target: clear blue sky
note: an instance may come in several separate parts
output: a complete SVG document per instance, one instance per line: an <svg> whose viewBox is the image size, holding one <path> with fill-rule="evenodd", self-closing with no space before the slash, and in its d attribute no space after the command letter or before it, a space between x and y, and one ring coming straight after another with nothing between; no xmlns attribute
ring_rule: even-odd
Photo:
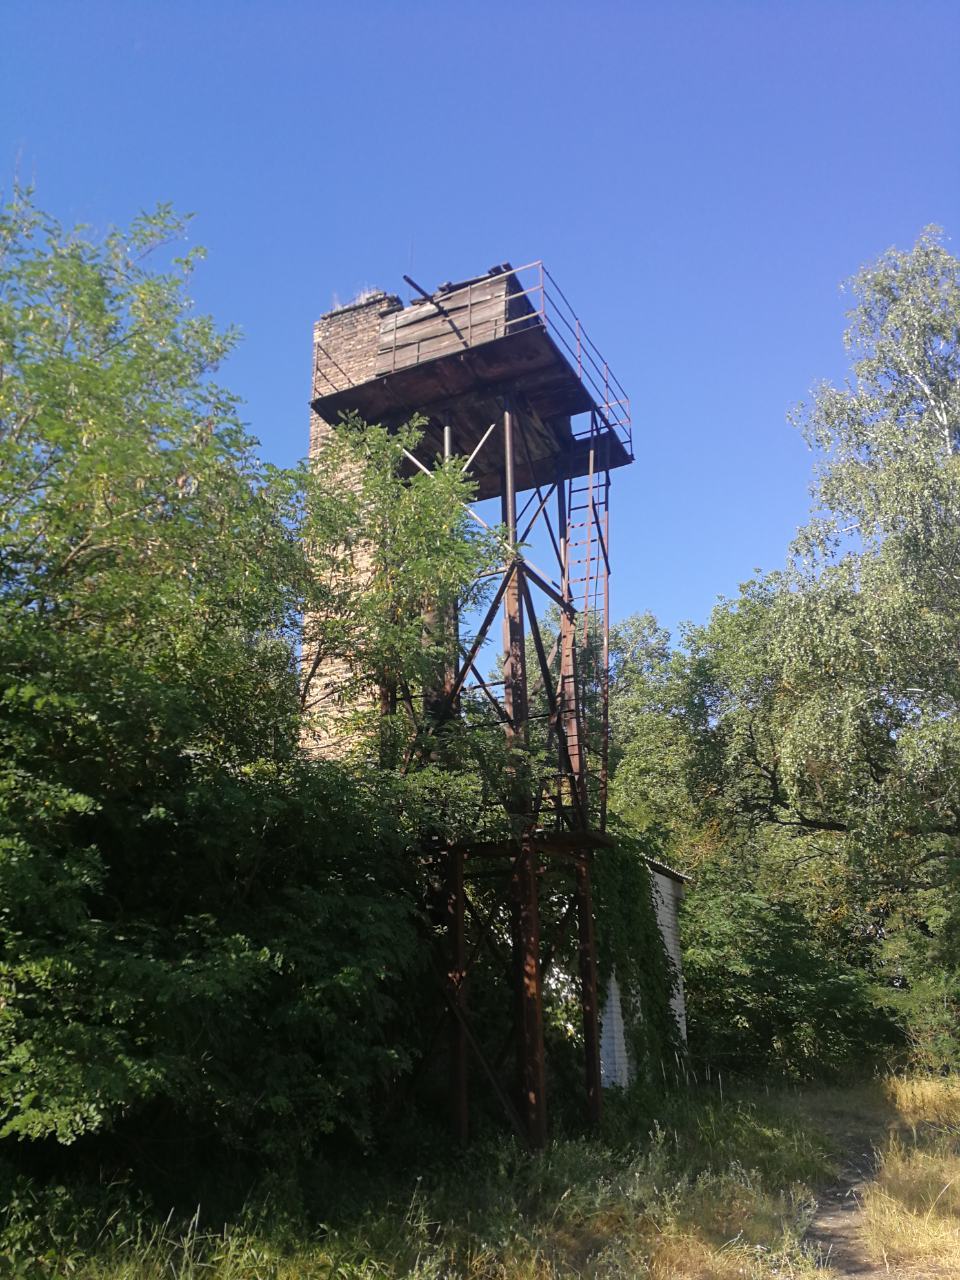
<svg viewBox="0 0 960 1280"><path fill-rule="evenodd" d="M732 594L755 567L775 568L806 509L811 460L784 415L820 377L843 377L841 280L890 245L908 246L931 221L960 237L960 6L956 1L572 3L395 1L5 0L0 41L0 172L35 180L38 201L67 221L121 223L160 200L197 213L193 234L211 253L197 281L197 303L246 334L223 379L246 399L248 419L268 458L286 463L305 452L312 320L369 284L402 291L405 271L429 288L503 262L545 259L633 398L637 463L614 477L614 613L651 608L672 628L681 618L705 619L717 594Z"/></svg>

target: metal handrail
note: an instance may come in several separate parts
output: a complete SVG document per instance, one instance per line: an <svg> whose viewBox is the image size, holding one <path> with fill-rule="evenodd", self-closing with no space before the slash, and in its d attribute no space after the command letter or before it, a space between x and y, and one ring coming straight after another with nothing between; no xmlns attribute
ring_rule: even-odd
<svg viewBox="0 0 960 1280"><path fill-rule="evenodd" d="M623 386L612 372L558 284L540 259L506 271L521 287L505 295L506 309L502 317L488 315L482 320L475 320L476 292L487 288L501 277L491 275L480 277L466 285L466 319L459 319L454 327L465 346L475 345L539 323L554 340L588 392L602 423L615 433L632 455L632 427L629 398ZM398 341L399 330L395 323L391 348L391 369L396 370L397 350L415 347L413 364L420 364L422 338L411 336L410 342ZM524 299L529 309L518 315L509 315L509 307ZM463 287L433 300L433 305L442 313L443 297L463 293ZM591 425L575 434L578 438L595 430L591 414Z"/></svg>

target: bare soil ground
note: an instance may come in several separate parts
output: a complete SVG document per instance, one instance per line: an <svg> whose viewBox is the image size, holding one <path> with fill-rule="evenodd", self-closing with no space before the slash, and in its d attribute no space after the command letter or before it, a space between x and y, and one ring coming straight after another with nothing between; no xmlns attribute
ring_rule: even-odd
<svg viewBox="0 0 960 1280"><path fill-rule="evenodd" d="M886 1269L879 1269L865 1257L862 1237L863 1217L862 1199L865 1188L876 1172L876 1154L871 1146L844 1168L837 1183L821 1194L818 1210L806 1234L806 1242L815 1249L818 1265L828 1269L836 1276L853 1277L869 1280L890 1275Z"/></svg>

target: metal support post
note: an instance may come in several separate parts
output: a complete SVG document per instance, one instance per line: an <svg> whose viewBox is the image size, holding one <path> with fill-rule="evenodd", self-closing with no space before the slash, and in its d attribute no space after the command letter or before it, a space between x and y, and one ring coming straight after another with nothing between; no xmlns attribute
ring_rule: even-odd
<svg viewBox="0 0 960 1280"><path fill-rule="evenodd" d="M444 672L444 701L449 702L459 674L460 651L459 646L459 615L457 602L450 605L447 617L444 621L444 633L449 657ZM453 437L451 424L445 424L443 430L443 455L446 462L453 456ZM458 714L460 701L454 700L455 704L452 708L454 714Z"/></svg>
<svg viewBox="0 0 960 1280"><path fill-rule="evenodd" d="M451 602L444 609L430 608L424 612L424 645L440 644L445 655L442 673L433 685L429 685L424 689L423 700L425 716L436 724L451 715L458 715L460 700L453 695L459 673L459 616L456 602ZM453 456L452 427L446 423L443 428L443 457L446 462Z"/></svg>
<svg viewBox="0 0 960 1280"><path fill-rule="evenodd" d="M514 573L510 578L504 597L503 641L504 645L504 705L509 721L507 728L508 742L521 747L525 744L528 714L522 593L520 579L524 567L518 562ZM516 509L514 415L511 402L507 398L504 409L504 490L502 502L502 517L507 530L512 555L516 556L517 513ZM517 812L523 812L528 806L527 800L517 788Z"/></svg>
<svg viewBox="0 0 960 1280"><path fill-rule="evenodd" d="M527 833L514 864L511 881L517 1022L516 1037L522 1110L531 1147L538 1149L546 1144L546 1113L542 994L540 963L540 931L536 864ZM528 713L523 611L523 566L516 549L517 521L515 471L515 416L511 399L504 400L504 472L503 517L516 567L504 596L504 706L508 719L506 727L508 744L521 749L527 743ZM514 773L513 815L529 824L532 798L528 793L523 769L515 759L512 766Z"/></svg>

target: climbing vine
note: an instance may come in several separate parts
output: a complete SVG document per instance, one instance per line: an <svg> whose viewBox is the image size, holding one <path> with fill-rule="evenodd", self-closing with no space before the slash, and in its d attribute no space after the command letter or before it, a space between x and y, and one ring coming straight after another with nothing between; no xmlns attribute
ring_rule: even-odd
<svg viewBox="0 0 960 1280"><path fill-rule="evenodd" d="M616 829L617 845L598 856L595 863L594 892L599 966L604 1000L610 977L615 973L620 990L625 1030L631 1058L638 1080L672 1075L683 1046L670 1001L680 978L665 946L656 914L653 879L646 860L659 852L655 839L648 834L639 835Z"/></svg>

